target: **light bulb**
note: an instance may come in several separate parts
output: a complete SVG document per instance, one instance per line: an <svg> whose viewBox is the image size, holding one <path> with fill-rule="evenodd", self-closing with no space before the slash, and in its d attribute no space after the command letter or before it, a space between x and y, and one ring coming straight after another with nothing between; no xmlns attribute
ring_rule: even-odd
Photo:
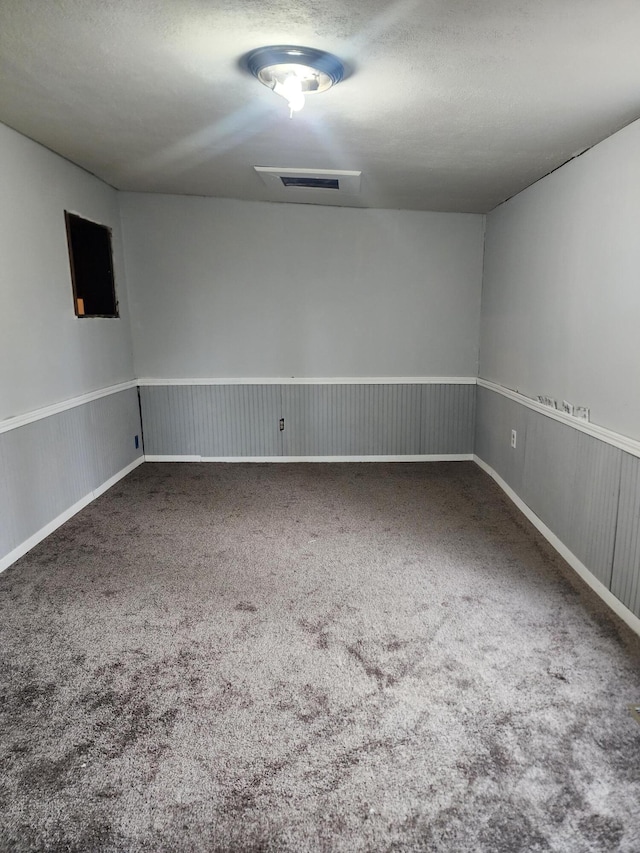
<svg viewBox="0 0 640 853"><path fill-rule="evenodd" d="M290 111L290 119L295 111L299 111L304 107L305 101L304 95L302 91L302 83L297 75L288 75L282 84L277 80L272 90L287 100Z"/></svg>

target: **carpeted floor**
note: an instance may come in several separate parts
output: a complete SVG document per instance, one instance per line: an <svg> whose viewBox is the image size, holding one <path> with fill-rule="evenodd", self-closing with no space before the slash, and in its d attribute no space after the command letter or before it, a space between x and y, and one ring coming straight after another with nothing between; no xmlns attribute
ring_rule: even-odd
<svg viewBox="0 0 640 853"><path fill-rule="evenodd" d="M640 648L636 639L562 562L484 473L471 463L407 464L146 464L135 471L0 576L0 727L1 731L0 848L4 851L394 851L486 851L639 852L640 848L640 727L627 708L640 700Z"/></svg>

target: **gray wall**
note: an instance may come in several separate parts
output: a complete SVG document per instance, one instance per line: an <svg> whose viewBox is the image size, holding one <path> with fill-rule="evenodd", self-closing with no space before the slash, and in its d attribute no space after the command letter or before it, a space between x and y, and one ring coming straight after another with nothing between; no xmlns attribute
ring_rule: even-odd
<svg viewBox="0 0 640 853"><path fill-rule="evenodd" d="M3 179L0 200L0 419L14 416L134 378L126 283L123 263L117 192L86 172L5 126L0 124L0 173ZM74 310L64 215L65 208L112 227L116 284L121 319L76 318Z"/></svg>
<svg viewBox="0 0 640 853"><path fill-rule="evenodd" d="M481 288L483 217L477 215L368 210L126 193L121 196L126 265L129 279L136 371L139 378L378 377L475 376L477 370Z"/></svg>
<svg viewBox="0 0 640 853"><path fill-rule="evenodd" d="M496 209L487 219L480 358L480 376L535 398L539 393L590 407L592 422L640 440L640 288L639 283L640 260L640 122L635 122Z"/></svg>
<svg viewBox="0 0 640 853"><path fill-rule="evenodd" d="M477 387L477 398L475 451L478 457L491 467L598 580L636 615L640 615L640 459L567 424L561 423L489 389ZM511 429L517 430L517 447L510 448Z"/></svg>
<svg viewBox="0 0 640 853"><path fill-rule="evenodd" d="M74 505L91 494L141 456L141 449L135 449L134 435L141 435L137 389L131 388L0 433L0 566L8 555Z"/></svg>
<svg viewBox="0 0 640 853"><path fill-rule="evenodd" d="M0 124L0 306L0 566L11 552L141 456L134 446L134 435L141 433L136 389L109 395L11 429L13 418L134 379L128 304L122 252L117 192L83 170ZM112 227L116 286L121 315L120 319L80 319L75 316L64 217L65 208Z"/></svg>
<svg viewBox="0 0 640 853"><path fill-rule="evenodd" d="M542 394L591 408L591 422L631 439L640 440L640 288L637 281L640 268L640 156L640 122L634 123L494 210L487 219L479 376L530 398ZM476 455L489 465L585 566L636 615L640 616L640 458L597 438L480 386L477 390ZM511 429L518 430L517 449L510 449Z"/></svg>
<svg viewBox="0 0 640 853"><path fill-rule="evenodd" d="M473 453L475 398L475 385L471 384L295 384L177 385L141 387L141 397L145 435L145 453L151 456L241 457L276 457L461 455ZM278 428L281 417L285 422L284 432Z"/></svg>

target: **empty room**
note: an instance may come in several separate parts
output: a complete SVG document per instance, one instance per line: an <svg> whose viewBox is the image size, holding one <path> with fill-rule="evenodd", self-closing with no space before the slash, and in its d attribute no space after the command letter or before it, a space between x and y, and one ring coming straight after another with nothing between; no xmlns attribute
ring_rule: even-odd
<svg viewBox="0 0 640 853"><path fill-rule="evenodd" d="M640 843L640 4L634 2L390 0L267 3L204 0L2 0L0 21L0 851L332 853L639 853Z"/></svg>

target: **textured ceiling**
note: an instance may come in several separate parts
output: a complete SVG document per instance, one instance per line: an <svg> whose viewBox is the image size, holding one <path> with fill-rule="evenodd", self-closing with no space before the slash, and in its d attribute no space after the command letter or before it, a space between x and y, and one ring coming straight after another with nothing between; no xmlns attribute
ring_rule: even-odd
<svg viewBox="0 0 640 853"><path fill-rule="evenodd" d="M575 155L640 116L640 0L347 0L271 0L0 0L0 120L80 165L119 189L269 200L269 192L253 169L253 165L362 170L362 188L356 206L485 212ZM352 76L330 91L307 99L307 107L290 121L285 102L239 68L239 57L257 46L283 43L308 45L332 51L352 66Z"/></svg>

